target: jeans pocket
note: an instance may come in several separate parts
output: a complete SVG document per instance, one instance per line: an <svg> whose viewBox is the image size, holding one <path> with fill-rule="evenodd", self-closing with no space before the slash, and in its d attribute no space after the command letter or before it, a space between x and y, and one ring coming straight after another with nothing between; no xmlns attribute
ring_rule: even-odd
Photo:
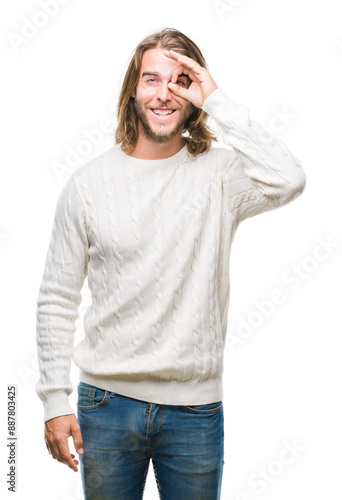
<svg viewBox="0 0 342 500"><path fill-rule="evenodd" d="M102 407L106 405L109 399L111 393L108 391L90 385L83 382L80 382L78 386L78 392L77 407L82 410L93 410Z"/></svg>
<svg viewBox="0 0 342 500"><path fill-rule="evenodd" d="M201 405L197 405L187 406L184 407L188 412L200 414L209 414L218 413L223 407L223 401L219 401L213 403Z"/></svg>

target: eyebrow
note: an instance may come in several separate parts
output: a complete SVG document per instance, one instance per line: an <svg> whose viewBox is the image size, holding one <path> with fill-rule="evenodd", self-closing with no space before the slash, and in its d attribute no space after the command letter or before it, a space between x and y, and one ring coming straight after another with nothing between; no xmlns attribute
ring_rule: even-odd
<svg viewBox="0 0 342 500"><path fill-rule="evenodd" d="M159 73L145 72L143 74L142 72L142 77L147 76L159 76Z"/></svg>
<svg viewBox="0 0 342 500"><path fill-rule="evenodd" d="M147 76L152 76L159 77L160 75L159 73L147 72L143 72L142 75L142 77ZM180 77L178 78L183 77L190 78L185 74L183 73L177 76Z"/></svg>

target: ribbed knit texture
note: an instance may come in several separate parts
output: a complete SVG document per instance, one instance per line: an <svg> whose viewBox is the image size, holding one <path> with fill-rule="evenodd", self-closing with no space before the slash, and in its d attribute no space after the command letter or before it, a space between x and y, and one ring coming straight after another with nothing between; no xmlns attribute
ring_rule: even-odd
<svg viewBox="0 0 342 500"><path fill-rule="evenodd" d="M231 246L236 229L242 220L286 204L300 195L305 187L306 179L301 164L281 140L250 119L248 107L235 104L218 88L206 100L202 108L217 122L222 139L231 149L215 148L194 158L189 155L185 146L176 154L164 160L144 160L127 156L117 144L76 170L67 181L57 203L52 234L37 303L37 340L40 375L36 390L44 405L44 421L60 415L75 413L68 398L73 388L70 379L70 365L72 357L80 370L80 380L123 395L152 403L174 405L200 405L223 399L222 375L229 297L229 265ZM92 301L84 316L85 339L73 349L75 324L81 299L81 289L87 274Z"/></svg>

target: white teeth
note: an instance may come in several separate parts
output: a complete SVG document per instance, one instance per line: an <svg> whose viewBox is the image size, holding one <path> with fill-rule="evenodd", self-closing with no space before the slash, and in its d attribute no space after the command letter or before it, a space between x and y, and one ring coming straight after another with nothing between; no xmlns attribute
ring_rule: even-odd
<svg viewBox="0 0 342 500"><path fill-rule="evenodd" d="M168 115L172 114L174 110L153 110L155 109L151 110L157 115Z"/></svg>

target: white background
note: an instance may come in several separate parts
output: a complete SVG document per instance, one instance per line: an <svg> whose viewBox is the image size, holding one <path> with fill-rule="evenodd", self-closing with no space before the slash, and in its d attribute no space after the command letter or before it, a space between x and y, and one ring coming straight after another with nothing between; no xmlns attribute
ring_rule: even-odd
<svg viewBox="0 0 342 500"><path fill-rule="evenodd" d="M68 175L57 175L56 163L67 165L67 152L81 150L87 133L102 126L103 119L110 119L115 129L115 105L126 66L135 47L150 32L169 26L183 31L201 47L214 78L233 102L249 107L251 117L280 137L300 161L308 178L304 194L287 206L244 221L236 233L231 256L231 296L225 357L224 402L225 428L225 461L222 492L223 500L341 498L341 424L342 420L341 399L341 257L342 251L341 208L341 128L342 48L341 7L338 1L271 0L115 1L65 0L56 13L42 17L44 1L19 0L1 5L1 135L2 141L0 234L2 357L1 412L1 494L13 498L7 491L7 385L17 384L17 499L82 500L80 472L76 473L49 456L43 438L43 407L34 390L38 376L35 341L36 302L51 232L56 201ZM83 153L80 165L111 146L112 137L109 133ZM270 298L274 288L283 296L283 303L258 313L258 306ZM151 500L159 498L151 464L144 498ZM74 389L70 402L76 406L77 368L71 369ZM25 40L23 33L31 21L42 24ZM251 325L245 338L241 339L241 323ZM297 453L283 451L295 443ZM267 479L259 479L266 470Z"/></svg>

